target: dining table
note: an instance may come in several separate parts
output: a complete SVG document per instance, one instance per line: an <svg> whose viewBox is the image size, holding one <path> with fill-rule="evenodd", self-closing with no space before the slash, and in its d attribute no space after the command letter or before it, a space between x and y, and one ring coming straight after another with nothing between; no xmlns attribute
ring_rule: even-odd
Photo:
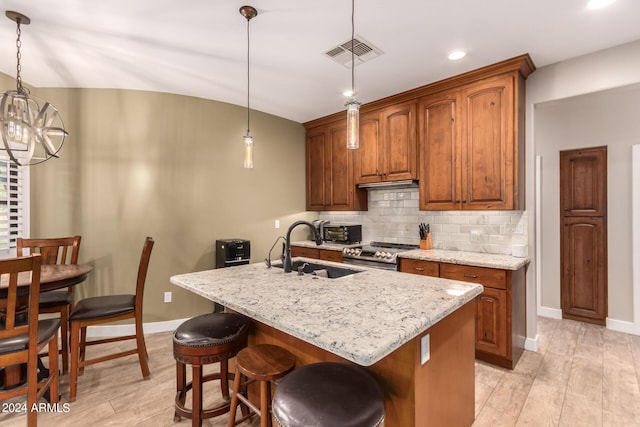
<svg viewBox="0 0 640 427"><path fill-rule="evenodd" d="M41 266L40 279L40 293L51 291L74 286L85 281L93 268L90 264L48 264ZM9 388L15 387L23 383L26 377L26 370L20 365L4 367L4 377L0 382L0 387ZM29 294L29 287L31 283L31 272L23 272L18 274L18 298L26 298ZM4 308L8 287L7 276L3 276L0 282L0 309Z"/></svg>

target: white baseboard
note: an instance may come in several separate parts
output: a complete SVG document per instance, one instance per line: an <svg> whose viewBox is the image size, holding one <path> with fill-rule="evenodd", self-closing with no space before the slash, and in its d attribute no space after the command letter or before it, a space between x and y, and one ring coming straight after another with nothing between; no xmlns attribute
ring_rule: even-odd
<svg viewBox="0 0 640 427"><path fill-rule="evenodd" d="M539 348L538 342L539 340L539 336L540 335L536 334L535 338L526 338L524 345L525 349L530 351L537 352Z"/></svg>
<svg viewBox="0 0 640 427"><path fill-rule="evenodd" d="M542 306L538 308L538 314L539 316L551 318L556 319L562 319L562 310L548 307L544 307Z"/></svg>
<svg viewBox="0 0 640 427"><path fill-rule="evenodd" d="M632 322L613 319L607 317L606 322L606 328L615 331L636 335L640 335L640 331L637 325ZM562 310L553 308L545 307L540 307L538 310L538 315L544 317L556 319L562 319Z"/></svg>
<svg viewBox="0 0 640 427"><path fill-rule="evenodd" d="M92 326L87 329L87 337L95 338L123 336L135 334L135 325L131 324L125 325L116 325ZM166 321L147 323L143 325L144 334L163 332L172 331L189 318Z"/></svg>
<svg viewBox="0 0 640 427"><path fill-rule="evenodd" d="M606 318L606 327L611 330L636 335L640 335L637 329L635 324L633 322L623 321L614 319Z"/></svg>

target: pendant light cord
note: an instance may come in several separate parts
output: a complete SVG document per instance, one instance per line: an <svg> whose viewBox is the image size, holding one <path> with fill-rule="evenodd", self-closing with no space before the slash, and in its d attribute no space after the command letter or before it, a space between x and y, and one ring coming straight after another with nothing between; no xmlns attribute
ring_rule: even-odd
<svg viewBox="0 0 640 427"><path fill-rule="evenodd" d="M250 34L249 32L250 18L247 18L247 135L250 135L250 78Z"/></svg>
<svg viewBox="0 0 640 427"><path fill-rule="evenodd" d="M356 98L355 97L355 83L354 85L355 77L355 70L354 72L355 66L354 44L355 30L355 23L354 19L355 13L355 0L352 0L352 11L351 22L352 26L351 41L352 71L351 75L352 85L352 97Z"/></svg>

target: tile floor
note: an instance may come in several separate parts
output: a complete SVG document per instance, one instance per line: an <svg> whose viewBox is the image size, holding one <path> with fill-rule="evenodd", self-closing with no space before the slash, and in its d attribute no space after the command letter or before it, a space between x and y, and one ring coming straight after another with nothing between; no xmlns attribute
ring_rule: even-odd
<svg viewBox="0 0 640 427"><path fill-rule="evenodd" d="M514 370L510 371L480 362L476 363L476 420L473 427L524 426L608 426L615 427L640 426L640 337L611 331L601 327L568 320L557 320L538 317L540 352L525 352ZM151 379L143 382L135 355L89 367L79 381L77 401L70 404L67 413L41 413L38 418L40 426L154 426L189 426L190 420L173 423L173 406L175 382L175 367L171 347L171 333L159 333L146 336L150 358ZM0 427L26 426L26 416L0 412ZM62 403L68 403L68 374L61 377ZM226 419L219 418L203 422L204 427L226 426ZM212 392L208 396L217 395L216 384L210 384ZM258 426L260 421L255 420L245 426ZM126 346L125 342L113 345Z"/></svg>

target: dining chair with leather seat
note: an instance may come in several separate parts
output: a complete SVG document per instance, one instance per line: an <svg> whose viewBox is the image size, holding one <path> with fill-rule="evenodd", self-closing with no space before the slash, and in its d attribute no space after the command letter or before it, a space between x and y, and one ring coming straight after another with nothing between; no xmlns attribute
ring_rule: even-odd
<svg viewBox="0 0 640 427"><path fill-rule="evenodd" d="M31 239L19 238L16 239L17 256L24 256L24 249L30 249L32 253L41 253L42 264L78 264L79 252L81 237L77 235L72 237ZM55 313L59 314L61 322L61 341L62 365L63 373L67 373L69 366L68 358L69 356L69 340L68 321L70 313L74 305L74 287L69 287L64 290L60 290L45 292L40 296L39 309L40 313Z"/></svg>
<svg viewBox="0 0 640 427"><path fill-rule="evenodd" d="M143 295L151 252L155 241L151 237L147 237L144 244L139 264L135 294L113 295L100 296L83 299L77 302L69 317L71 333L70 401L75 401L77 392L77 381L85 366L135 354L137 353L144 380L149 378L148 357L143 333L142 322ZM135 334L124 336L87 341L86 336L87 327L118 321L125 319L135 319ZM88 346L136 339L136 348L86 360L86 346Z"/></svg>
<svg viewBox="0 0 640 427"><path fill-rule="evenodd" d="M0 325L0 366L7 370L21 364L27 364L27 383L12 388L0 389L0 401L27 394L26 410L27 414L27 426L33 427L37 425L38 402L48 390L51 404L58 404L58 357L49 358L49 376L41 379L38 376L38 352L47 345L50 354L57 354L57 340L60 318L38 320L38 306L40 295L40 279L41 257L38 253L31 256L0 260L0 272L2 287L2 298L0 304L2 311L2 321ZM18 286L18 276L31 274L29 286ZM28 295L24 294L27 287Z"/></svg>

